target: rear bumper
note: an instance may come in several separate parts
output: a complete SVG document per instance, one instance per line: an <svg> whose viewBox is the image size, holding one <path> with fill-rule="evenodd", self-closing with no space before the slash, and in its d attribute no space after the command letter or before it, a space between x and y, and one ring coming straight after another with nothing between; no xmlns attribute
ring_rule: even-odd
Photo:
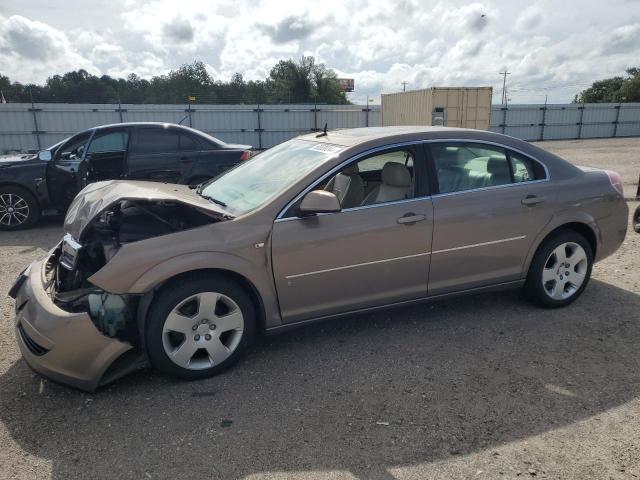
<svg viewBox="0 0 640 480"><path fill-rule="evenodd" d="M598 229L598 246L596 254L596 261L600 261L609 256L617 251L624 241L627 233L629 218L629 209L625 200L621 196L617 196L610 201L614 204L610 206L611 214L596 221Z"/></svg>
<svg viewBox="0 0 640 480"><path fill-rule="evenodd" d="M17 340L24 359L33 370L53 380L82 390L93 391L101 384L101 380L111 364L123 354L133 348L131 345L103 335L95 326L87 313L67 312L56 305L45 289L45 260L35 262L23 273L24 277L16 282L16 288L12 290L16 297L16 308L15 327Z"/></svg>

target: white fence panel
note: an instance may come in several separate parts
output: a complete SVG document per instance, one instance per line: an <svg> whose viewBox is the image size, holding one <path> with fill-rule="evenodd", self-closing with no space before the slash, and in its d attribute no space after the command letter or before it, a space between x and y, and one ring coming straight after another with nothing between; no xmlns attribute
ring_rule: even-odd
<svg viewBox="0 0 640 480"><path fill-rule="evenodd" d="M226 142L248 144L256 148L267 148L293 137L324 128L325 123L329 129L381 126L381 106L308 104L274 105L217 105L195 104L190 105L76 104L0 104L0 153L7 151L30 151L46 147L74 133L94 126L121 122L146 121L178 123L202 130ZM496 105L492 107L490 130L531 141L640 135L640 103L623 104L509 105Z"/></svg>

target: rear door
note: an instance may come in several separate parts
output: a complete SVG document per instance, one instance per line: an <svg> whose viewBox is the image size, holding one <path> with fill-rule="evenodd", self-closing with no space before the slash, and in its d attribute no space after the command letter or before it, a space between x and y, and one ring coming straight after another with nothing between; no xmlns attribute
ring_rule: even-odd
<svg viewBox="0 0 640 480"><path fill-rule="evenodd" d="M431 199L426 192L424 158L420 146L409 146L385 152L378 152L358 161L355 169L351 164L350 176L358 175L354 171L362 171L365 191L361 192L361 201L337 213L300 218L295 215L295 206L273 225L272 254L273 269L283 321L288 323L370 307L426 297L433 219ZM391 188L391 192L375 203L367 203L365 198L381 187L381 170L386 162L400 163L403 169L411 170L410 180ZM313 189L325 189L336 173L314 185Z"/></svg>
<svg viewBox="0 0 640 480"><path fill-rule="evenodd" d="M180 132L174 128L158 126L141 126L133 128L133 136L127 161L128 169L127 175L130 179L155 181L173 183L184 183L190 172L195 158L197 158L197 149L186 152L181 152L180 137Z"/></svg>
<svg viewBox="0 0 640 480"><path fill-rule="evenodd" d="M542 164L522 154L498 146L476 142L431 142L429 147L436 175L438 193L433 196L434 218L434 231L429 286L429 294L434 295L522 279L524 261L534 239L552 217L555 195L546 170Z"/></svg>

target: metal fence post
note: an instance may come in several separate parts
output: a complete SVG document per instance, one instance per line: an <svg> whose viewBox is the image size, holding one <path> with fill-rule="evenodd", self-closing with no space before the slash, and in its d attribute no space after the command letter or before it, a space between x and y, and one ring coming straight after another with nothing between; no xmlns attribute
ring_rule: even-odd
<svg viewBox="0 0 640 480"><path fill-rule="evenodd" d="M501 108L503 112L503 116L502 127L502 134L505 134L506 128L507 116L507 112L508 106L507 108L506 106Z"/></svg>
<svg viewBox="0 0 640 480"><path fill-rule="evenodd" d="M617 111L614 123L614 128L612 137L616 137L617 135L617 129L619 121L621 108L622 107L622 103L620 102L617 106L613 107L618 110Z"/></svg>
<svg viewBox="0 0 640 480"><path fill-rule="evenodd" d="M318 129L318 124L317 119L318 121L317 114L318 110L317 107L317 103L314 103L314 109L313 107L314 117L314 130L317 131Z"/></svg>
<svg viewBox="0 0 640 480"><path fill-rule="evenodd" d="M119 119L120 123L123 123L123 111L120 98L118 98L118 107L117 111L119 114Z"/></svg>
<svg viewBox="0 0 640 480"><path fill-rule="evenodd" d="M41 150L41 145L40 134L36 112L42 109L36 109L34 103L31 89L29 89L31 103L31 107L29 110L32 112L34 125L34 131L31 133L36 136L36 141L38 150Z"/></svg>
<svg viewBox="0 0 640 480"><path fill-rule="evenodd" d="M546 118L547 107L545 103L545 106L540 109L543 111L542 116L542 120L540 125L541 127L539 140L542 141L544 140L544 134Z"/></svg>
<svg viewBox="0 0 640 480"><path fill-rule="evenodd" d="M581 139L583 120L585 106L583 102L582 106L578 107L579 110L580 108L580 113L578 127L578 132L577 139Z"/></svg>
<svg viewBox="0 0 640 480"><path fill-rule="evenodd" d="M258 133L258 149L262 149L262 133L263 131L261 123L261 113L263 109L261 107L260 109L260 104L258 104L256 109L254 109L257 115L257 124L258 128L256 130Z"/></svg>

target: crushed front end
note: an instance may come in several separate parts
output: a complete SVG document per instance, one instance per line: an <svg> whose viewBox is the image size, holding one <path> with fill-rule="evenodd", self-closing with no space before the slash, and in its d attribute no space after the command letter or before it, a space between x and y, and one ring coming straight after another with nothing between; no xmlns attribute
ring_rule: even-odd
<svg viewBox="0 0 640 480"><path fill-rule="evenodd" d="M90 391L146 364L146 358L141 325L153 291L146 294L116 294L105 291L91 283L91 277L109 263L124 245L205 225L226 218L218 212L194 203L209 202L198 197L192 200L188 187L174 186L164 188L177 192L177 200L150 183L115 182L90 185L77 196L67 214L64 239L42 260L35 262L19 276L9 294L16 299L16 335L24 358L34 370L59 382ZM121 192L129 194L130 198L121 198Z"/></svg>
<svg viewBox="0 0 640 480"><path fill-rule="evenodd" d="M99 330L99 316L93 319L83 302L89 302L89 292L77 292L75 301L59 301L56 282L61 246L59 245L44 259L33 263L21 275L16 282L17 288L11 289L16 301L16 313L15 324L17 340L24 359L34 370L51 379L86 391L94 391L97 387L129 372L142 359L138 356L135 342L124 337L110 336Z"/></svg>

